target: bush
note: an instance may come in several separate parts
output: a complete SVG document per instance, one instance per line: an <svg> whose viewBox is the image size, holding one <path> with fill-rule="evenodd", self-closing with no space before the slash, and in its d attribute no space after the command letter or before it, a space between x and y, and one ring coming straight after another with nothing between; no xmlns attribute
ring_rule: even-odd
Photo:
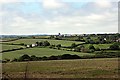
<svg viewBox="0 0 120 80"><path fill-rule="evenodd" d="M5 59L8 63L10 60L11 59L5 58Z"/></svg>
<svg viewBox="0 0 120 80"><path fill-rule="evenodd" d="M50 46L50 43L48 41L44 41L43 44L43 46Z"/></svg>
<svg viewBox="0 0 120 80"><path fill-rule="evenodd" d="M59 48L61 47L61 44L59 44L57 45L55 46Z"/></svg>
<svg viewBox="0 0 120 80"><path fill-rule="evenodd" d="M19 58L18 61L30 61L31 59L31 57L26 54L25 54Z"/></svg>
<svg viewBox="0 0 120 80"><path fill-rule="evenodd" d="M71 55L72 57L72 59L80 59L80 56L76 55Z"/></svg>
<svg viewBox="0 0 120 80"><path fill-rule="evenodd" d="M24 46L25 44L24 43L20 43L20 45Z"/></svg>
<svg viewBox="0 0 120 80"><path fill-rule="evenodd" d="M78 59L81 58L77 55L64 54L61 56L61 59Z"/></svg>
<svg viewBox="0 0 120 80"><path fill-rule="evenodd" d="M91 49L95 50L95 48L92 44L91 46L90 44L89 49Z"/></svg>
<svg viewBox="0 0 120 80"><path fill-rule="evenodd" d="M71 48L75 48L76 46L75 42L74 44L73 42L71 45Z"/></svg>
<svg viewBox="0 0 120 80"><path fill-rule="evenodd" d="M11 61L14 62L14 61L17 62L18 60L19 59L15 58Z"/></svg>
<svg viewBox="0 0 120 80"><path fill-rule="evenodd" d="M90 49L90 52L88 53L92 53L96 50L93 49Z"/></svg>
<svg viewBox="0 0 120 80"><path fill-rule="evenodd" d="M36 45L39 46L50 46L50 43L47 41L43 41L41 42L36 42Z"/></svg>
<svg viewBox="0 0 120 80"><path fill-rule="evenodd" d="M81 48L80 47L76 47L74 50L74 51L79 52L81 51Z"/></svg>
<svg viewBox="0 0 120 80"><path fill-rule="evenodd" d="M57 60L58 58L58 56L51 56L50 55L49 60Z"/></svg>
<svg viewBox="0 0 120 80"><path fill-rule="evenodd" d="M43 55L42 60L48 60L48 57L44 56Z"/></svg>
<svg viewBox="0 0 120 80"><path fill-rule="evenodd" d="M2 63L5 63L10 61L10 59L6 58L3 60L2 59Z"/></svg>
<svg viewBox="0 0 120 80"><path fill-rule="evenodd" d="M32 61L34 61L38 60L36 56L34 55L32 55L31 58Z"/></svg>
<svg viewBox="0 0 120 80"><path fill-rule="evenodd" d="M98 47L94 50L99 51L100 51L100 48Z"/></svg>
<svg viewBox="0 0 120 80"><path fill-rule="evenodd" d="M114 44L109 47L111 50L119 50L120 49L118 44Z"/></svg>
<svg viewBox="0 0 120 80"><path fill-rule="evenodd" d="M55 45L50 45L49 49L50 48L55 48Z"/></svg>

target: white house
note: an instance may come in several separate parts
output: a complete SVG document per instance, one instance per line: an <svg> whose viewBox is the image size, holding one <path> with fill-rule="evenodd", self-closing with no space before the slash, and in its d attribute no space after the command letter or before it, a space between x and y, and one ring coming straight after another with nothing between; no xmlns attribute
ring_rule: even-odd
<svg viewBox="0 0 120 80"><path fill-rule="evenodd" d="M31 47L29 46L31 45L27 45L27 48Z"/></svg>
<svg viewBox="0 0 120 80"><path fill-rule="evenodd" d="M116 40L116 42L120 42L120 38Z"/></svg>
<svg viewBox="0 0 120 80"><path fill-rule="evenodd" d="M32 44L32 47L35 47L36 45L37 44Z"/></svg>
<svg viewBox="0 0 120 80"><path fill-rule="evenodd" d="M105 41L108 39L104 38Z"/></svg>

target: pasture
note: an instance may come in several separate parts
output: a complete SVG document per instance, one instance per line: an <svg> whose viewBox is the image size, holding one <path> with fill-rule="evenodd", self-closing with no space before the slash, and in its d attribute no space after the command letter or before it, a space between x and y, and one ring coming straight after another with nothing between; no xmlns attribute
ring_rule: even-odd
<svg viewBox="0 0 120 80"><path fill-rule="evenodd" d="M58 40L44 39L19 39L19 40L8 42L4 42L7 43L11 43L18 44L22 43L27 44L33 44L38 41L38 42L42 41L46 41L50 42L50 44L54 45L61 44L63 46L71 46L72 43L80 44L84 42L71 41L63 40Z"/></svg>
<svg viewBox="0 0 120 80"><path fill-rule="evenodd" d="M108 49L110 46L111 45L113 44L94 44L92 45L96 48L104 49ZM87 48L90 48L88 47L92 44L85 44L83 45Z"/></svg>
<svg viewBox="0 0 120 80"><path fill-rule="evenodd" d="M118 58L105 58L103 59L83 59L79 60L81 59L75 60L59 60L43 61L38 61L28 62L30 63L26 62L17 62L7 63L3 63L3 72L7 73L5 74L11 77L12 78L23 78L24 76L25 68L28 63L27 74L27 78L118 78ZM3 76L5 76L4 74Z"/></svg>
<svg viewBox="0 0 120 80"><path fill-rule="evenodd" d="M24 54L27 54L31 56L32 55L36 55L34 56L41 57L46 56L48 57L54 55L54 56L66 54L70 54L74 55L75 54L79 56L88 55L89 55L91 56L96 54L92 53L84 53L80 52L66 51L65 49L63 50L52 49L45 47L47 48L36 47L34 48L29 48L20 50L5 52L2 54L2 58L5 59L5 58L10 59L18 58ZM63 40L58 40L42 39L19 39L19 40L7 42L3 42L2 49L3 50L7 50L19 48L23 47L24 49L24 46L16 45L6 45L6 43L21 44L21 43L28 44L33 44L38 41L40 42L41 41L46 41L46 40L50 42L51 46L53 44L58 45L56 44L61 44L63 46L69 46L73 43L80 44L84 42L71 41ZM92 44L96 47L95 48L99 47L100 49L104 49L108 48L111 44ZM84 44L85 47L88 48L90 44Z"/></svg>
<svg viewBox="0 0 120 80"><path fill-rule="evenodd" d="M21 50L6 52L5 51L2 55L3 59L8 58L8 59L12 59L17 58L23 55L23 54L34 55L38 57L42 57L45 56L49 57L49 56L53 55L57 56L56 55L71 54L74 55L75 54L80 56L87 55L95 55L91 53L87 53L75 52L63 50L52 49L48 48L41 48L37 47L35 48L29 48Z"/></svg>
<svg viewBox="0 0 120 80"><path fill-rule="evenodd" d="M24 48L24 46L16 45L10 45L2 44L2 50L8 50L20 48Z"/></svg>

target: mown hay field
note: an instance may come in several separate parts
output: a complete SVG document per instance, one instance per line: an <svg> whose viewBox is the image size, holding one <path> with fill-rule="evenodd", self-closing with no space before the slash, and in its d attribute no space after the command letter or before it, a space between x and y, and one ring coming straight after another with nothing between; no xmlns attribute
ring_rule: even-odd
<svg viewBox="0 0 120 80"><path fill-rule="evenodd" d="M86 59L70 60L57 60L45 61L41 61L25 62L17 62L7 63L3 63L3 71L5 74L3 76L7 75L11 77L12 78L23 78L24 76L26 65L28 65L27 72L27 78L118 78L118 58L106 58L102 59L103 58L99 59Z"/></svg>

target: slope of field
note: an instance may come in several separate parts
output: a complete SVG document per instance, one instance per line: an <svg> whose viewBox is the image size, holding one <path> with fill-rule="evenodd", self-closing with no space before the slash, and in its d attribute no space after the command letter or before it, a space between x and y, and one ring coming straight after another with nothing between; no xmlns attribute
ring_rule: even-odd
<svg viewBox="0 0 120 80"><path fill-rule="evenodd" d="M18 39L16 38L1 38L0 41L7 41L15 39Z"/></svg>
<svg viewBox="0 0 120 80"><path fill-rule="evenodd" d="M20 47L24 48L24 46L16 45L8 45L2 44L2 50L9 50L13 49L22 48Z"/></svg>
<svg viewBox="0 0 120 80"><path fill-rule="evenodd" d="M50 42L50 43L54 45L55 43L55 45L60 44L63 46L69 46L73 43L80 44L84 42L69 41L63 40L57 40L43 39L21 39L19 40L8 42L11 43L18 44L22 43L27 44L33 44L38 41L38 42L42 41L46 41L46 40Z"/></svg>
<svg viewBox="0 0 120 80"><path fill-rule="evenodd" d="M5 74L7 75L13 78L13 77L16 78L23 78L24 76L25 68L28 63L27 79L28 78L117 78L118 76L118 59L116 58L106 58L102 59L94 59L72 60L60 60L54 61L56 60L50 61L42 61L28 62L30 63L24 62L16 62L3 64L3 72L7 73ZM4 74L3 76L5 76Z"/></svg>
<svg viewBox="0 0 120 80"><path fill-rule="evenodd" d="M12 59L17 58L23 55L24 54L33 55L41 57L44 56L49 56L56 55L69 54L75 54L80 56L87 55L95 55L91 53L84 53L76 52L61 50L46 48L28 48L26 49L20 50L8 52L4 52L2 55L3 59L5 58Z"/></svg>
<svg viewBox="0 0 120 80"><path fill-rule="evenodd" d="M111 45L113 44L94 44L92 45L96 48L104 49L108 49L110 46ZM88 47L92 44L85 44L83 45L87 48L90 48Z"/></svg>

